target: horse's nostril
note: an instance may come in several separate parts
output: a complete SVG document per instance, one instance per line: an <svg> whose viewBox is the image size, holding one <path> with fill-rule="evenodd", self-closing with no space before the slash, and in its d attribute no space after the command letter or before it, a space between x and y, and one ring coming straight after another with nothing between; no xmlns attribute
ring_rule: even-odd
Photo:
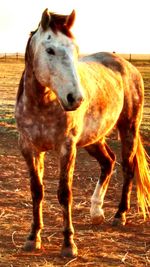
<svg viewBox="0 0 150 267"><path fill-rule="evenodd" d="M73 104L75 101L75 99L72 93L70 93L67 95L67 99L69 104Z"/></svg>

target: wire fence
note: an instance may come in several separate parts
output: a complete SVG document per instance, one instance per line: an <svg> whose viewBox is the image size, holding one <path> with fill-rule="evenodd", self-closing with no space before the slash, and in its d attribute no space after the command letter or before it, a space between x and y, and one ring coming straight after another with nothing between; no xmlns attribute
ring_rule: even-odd
<svg viewBox="0 0 150 267"><path fill-rule="evenodd" d="M126 59L130 61L150 61L150 54L119 54L122 56Z"/></svg>
<svg viewBox="0 0 150 267"><path fill-rule="evenodd" d="M0 61L17 60L15 61L20 60L24 60L24 53L21 53L17 52L15 53L0 53ZM122 56L126 59L130 61L136 61L134 60L143 61L150 61L150 54L118 54ZM112 52L116 54L118 53L114 52Z"/></svg>
<svg viewBox="0 0 150 267"><path fill-rule="evenodd" d="M0 61L17 60L15 61L20 60L24 60L24 53L21 53L17 52L15 53L0 53Z"/></svg>

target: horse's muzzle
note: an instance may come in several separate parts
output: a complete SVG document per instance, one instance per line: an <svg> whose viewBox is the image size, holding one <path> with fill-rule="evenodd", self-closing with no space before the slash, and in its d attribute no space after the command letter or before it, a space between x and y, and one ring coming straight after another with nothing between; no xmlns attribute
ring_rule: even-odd
<svg viewBox="0 0 150 267"><path fill-rule="evenodd" d="M69 93L67 96L67 104L66 102L64 106L63 104L63 108L67 111L73 111L80 107L80 106L84 100L84 97L82 96L74 97L72 93Z"/></svg>

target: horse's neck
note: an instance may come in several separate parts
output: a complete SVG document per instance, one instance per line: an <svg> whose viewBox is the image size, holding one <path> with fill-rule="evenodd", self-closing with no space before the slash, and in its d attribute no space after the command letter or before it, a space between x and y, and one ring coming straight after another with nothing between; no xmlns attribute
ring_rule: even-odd
<svg viewBox="0 0 150 267"><path fill-rule="evenodd" d="M89 87L91 91L91 86L93 87L97 86L98 82L98 77L100 74L102 70L101 69L101 65L99 63L95 62L85 62L79 61L78 64L78 71L80 78L80 79L82 86L86 88L87 90Z"/></svg>
<svg viewBox="0 0 150 267"><path fill-rule="evenodd" d="M25 97L26 97L29 104L36 105L44 106L55 100L56 100L56 96L51 89L47 87L43 87L37 80L34 74L30 69L26 69L25 73L24 74L24 91Z"/></svg>

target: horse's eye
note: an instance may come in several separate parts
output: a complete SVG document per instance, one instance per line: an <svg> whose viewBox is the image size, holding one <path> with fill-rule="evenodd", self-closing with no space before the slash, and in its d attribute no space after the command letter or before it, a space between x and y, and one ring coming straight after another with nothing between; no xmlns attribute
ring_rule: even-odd
<svg viewBox="0 0 150 267"><path fill-rule="evenodd" d="M53 55L55 55L55 51L51 48L47 48L46 50L48 54Z"/></svg>

